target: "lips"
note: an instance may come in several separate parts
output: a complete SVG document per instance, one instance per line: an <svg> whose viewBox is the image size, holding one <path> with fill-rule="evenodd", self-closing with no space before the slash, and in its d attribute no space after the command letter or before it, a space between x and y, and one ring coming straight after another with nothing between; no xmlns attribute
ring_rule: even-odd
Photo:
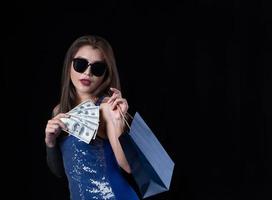
<svg viewBox="0 0 272 200"><path fill-rule="evenodd" d="M89 86L91 83L92 82L88 79L80 79L81 84L85 86Z"/></svg>

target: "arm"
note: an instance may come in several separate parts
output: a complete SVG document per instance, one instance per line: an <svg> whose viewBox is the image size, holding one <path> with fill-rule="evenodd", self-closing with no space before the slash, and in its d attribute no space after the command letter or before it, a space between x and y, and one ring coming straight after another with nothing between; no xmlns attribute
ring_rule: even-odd
<svg viewBox="0 0 272 200"><path fill-rule="evenodd" d="M64 169L62 159L61 153L59 148L57 144L53 147L50 147L46 146L46 158L47 164L52 173L56 176L60 178L64 176Z"/></svg>
<svg viewBox="0 0 272 200"><path fill-rule="evenodd" d="M131 170L123 150L119 141L119 136L123 133L125 126L124 120L123 120L122 116L126 113L128 109L128 105L126 99L122 98L121 93L120 91L114 88L110 88L114 92L113 95L109 98L105 98L101 105L100 105L102 116L103 121L105 121L107 135L112 148L116 159L119 165L122 169L128 173L131 173Z"/></svg>
<svg viewBox="0 0 272 200"><path fill-rule="evenodd" d="M124 124L122 120L114 120L107 122L106 128L109 141L111 145L115 156L118 163L120 167L128 173L131 173L131 170L120 143L118 137L119 139L119 137L123 131Z"/></svg>
<svg viewBox="0 0 272 200"><path fill-rule="evenodd" d="M65 128L65 125L58 119L61 117L65 117L65 114L62 114L56 115L58 107L56 107L53 112L53 117L52 119L48 121L45 132L46 155L46 158L47 164L49 168L54 175L58 177L63 177L64 175L64 170L62 158L60 150L58 145L57 138L61 132L61 128Z"/></svg>

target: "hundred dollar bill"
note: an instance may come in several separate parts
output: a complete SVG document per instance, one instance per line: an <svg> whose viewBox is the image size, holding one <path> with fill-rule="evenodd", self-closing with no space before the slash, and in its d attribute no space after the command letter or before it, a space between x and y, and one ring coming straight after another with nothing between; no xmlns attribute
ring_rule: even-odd
<svg viewBox="0 0 272 200"><path fill-rule="evenodd" d="M84 125L84 124L77 121L71 118L61 118L60 120L66 125L67 129L68 130L63 130L83 141L87 143L88 143L96 136L97 128L94 128L96 129Z"/></svg>
<svg viewBox="0 0 272 200"><path fill-rule="evenodd" d="M78 116L70 115L70 119L71 119L79 123L80 124L84 124L82 125L86 126L91 129L98 129L99 124L97 119L97 121L91 121L87 120L84 118L82 118Z"/></svg>
<svg viewBox="0 0 272 200"><path fill-rule="evenodd" d="M92 108L90 107L96 106L91 100L87 100L83 102L78 105L69 111L70 112L77 112L78 110L82 110L88 108Z"/></svg>
<svg viewBox="0 0 272 200"><path fill-rule="evenodd" d="M83 102L75 107L67 113L71 116L68 118L61 118L60 120L66 125L67 129L68 130L63 130L65 131L87 143L88 143L93 139L95 139L99 125L99 106L97 106L90 100L86 100L88 101Z"/></svg>
<svg viewBox="0 0 272 200"><path fill-rule="evenodd" d="M80 116L85 117L94 118L98 118L99 120L99 106L91 106L93 107L86 108L74 109L73 111L69 111L67 114Z"/></svg>

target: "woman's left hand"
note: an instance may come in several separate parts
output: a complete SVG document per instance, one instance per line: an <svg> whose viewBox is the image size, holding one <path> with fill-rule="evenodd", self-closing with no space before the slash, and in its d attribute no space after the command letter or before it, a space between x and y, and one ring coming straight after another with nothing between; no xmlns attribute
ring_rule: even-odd
<svg viewBox="0 0 272 200"><path fill-rule="evenodd" d="M113 121L119 120L123 120L123 116L125 116L129 107L126 99L121 97L123 96L119 90L115 88L114 88L109 89L113 92L112 95L103 106L103 104L101 104L102 108L102 113L103 111L104 118L107 122L109 120L115 120Z"/></svg>

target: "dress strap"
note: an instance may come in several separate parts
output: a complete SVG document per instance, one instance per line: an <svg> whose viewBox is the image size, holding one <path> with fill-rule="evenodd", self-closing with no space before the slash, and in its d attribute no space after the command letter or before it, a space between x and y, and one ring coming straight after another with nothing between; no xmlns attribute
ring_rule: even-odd
<svg viewBox="0 0 272 200"><path fill-rule="evenodd" d="M107 96L103 95L99 97L95 104L97 106L99 106L101 104L103 100L103 99Z"/></svg>

